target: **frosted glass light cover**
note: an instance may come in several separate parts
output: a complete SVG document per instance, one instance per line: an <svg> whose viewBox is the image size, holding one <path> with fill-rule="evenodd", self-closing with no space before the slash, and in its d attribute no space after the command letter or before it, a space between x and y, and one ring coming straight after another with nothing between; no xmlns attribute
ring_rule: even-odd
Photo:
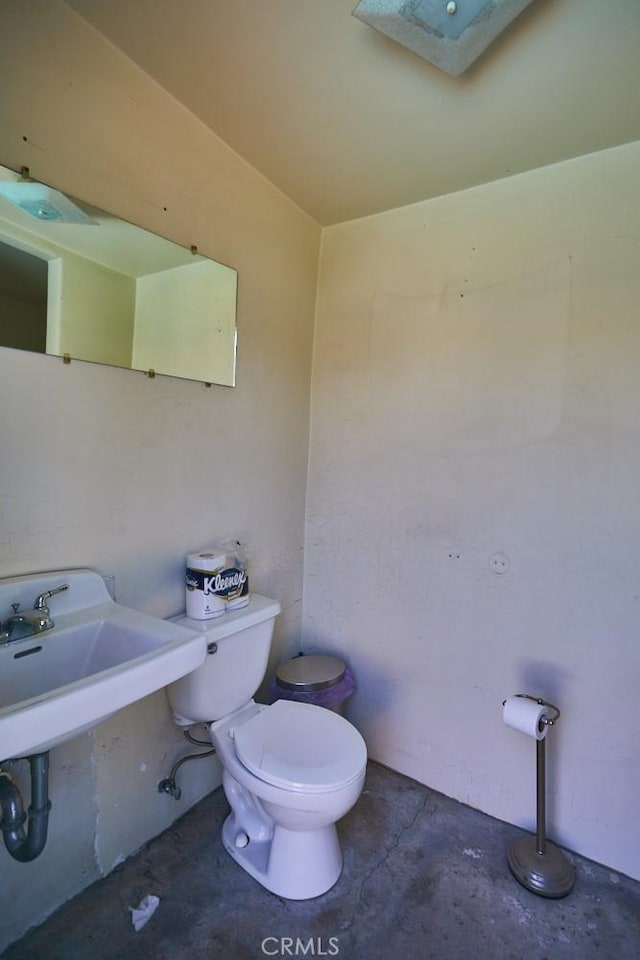
<svg viewBox="0 0 640 960"><path fill-rule="evenodd" d="M459 76L532 0L459 0L454 5L441 0L360 0L353 12L354 16L408 48L452 76Z"/></svg>
<svg viewBox="0 0 640 960"><path fill-rule="evenodd" d="M65 223L76 223L90 225L97 225L95 221L62 193L38 182L24 180L19 180L12 182L0 182L0 195L26 212L37 219Z"/></svg>

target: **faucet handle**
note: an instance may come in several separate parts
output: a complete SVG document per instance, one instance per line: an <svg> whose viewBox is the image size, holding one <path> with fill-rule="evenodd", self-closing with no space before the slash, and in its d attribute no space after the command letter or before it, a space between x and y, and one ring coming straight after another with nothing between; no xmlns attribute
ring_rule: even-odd
<svg viewBox="0 0 640 960"><path fill-rule="evenodd" d="M63 584L42 593L37 596L34 602L34 609L39 610L44 610L47 606L46 601L51 597L68 589L69 589L69 584Z"/></svg>

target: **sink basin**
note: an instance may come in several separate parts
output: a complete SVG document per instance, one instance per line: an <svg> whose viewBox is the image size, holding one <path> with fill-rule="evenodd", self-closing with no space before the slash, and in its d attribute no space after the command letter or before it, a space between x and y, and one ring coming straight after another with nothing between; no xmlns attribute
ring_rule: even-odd
<svg viewBox="0 0 640 960"><path fill-rule="evenodd" d="M4 621L9 616L11 603L20 602L23 608L30 608L38 594L64 583L69 583L69 590L52 597L48 602L55 626L50 630L0 646L0 760L22 757L48 750L90 728L119 709L163 687L200 666L206 658L206 638L176 624L120 605L111 599L101 576L91 570L62 570L44 574L0 580L0 615Z"/></svg>

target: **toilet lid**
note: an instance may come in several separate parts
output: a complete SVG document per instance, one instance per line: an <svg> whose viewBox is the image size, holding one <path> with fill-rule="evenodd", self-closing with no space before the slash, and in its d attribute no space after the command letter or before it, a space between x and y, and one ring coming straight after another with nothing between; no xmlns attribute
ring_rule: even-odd
<svg viewBox="0 0 640 960"><path fill-rule="evenodd" d="M365 766L367 757L365 743L358 731L345 719L325 708L296 701L279 700L256 715L235 730L234 739L236 754L244 766L261 780L274 785L309 793L327 792L345 785L357 777Z"/></svg>

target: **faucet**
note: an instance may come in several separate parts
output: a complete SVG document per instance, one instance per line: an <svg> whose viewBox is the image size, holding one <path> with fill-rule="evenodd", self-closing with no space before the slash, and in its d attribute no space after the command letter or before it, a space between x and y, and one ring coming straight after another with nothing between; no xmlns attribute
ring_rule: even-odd
<svg viewBox="0 0 640 960"><path fill-rule="evenodd" d="M62 584L38 595L34 602L33 609L19 612L20 603L11 604L13 612L4 623L0 625L0 644L4 644L44 632L54 627L54 622L51 618L49 609L46 601L51 597L68 589L69 584Z"/></svg>

